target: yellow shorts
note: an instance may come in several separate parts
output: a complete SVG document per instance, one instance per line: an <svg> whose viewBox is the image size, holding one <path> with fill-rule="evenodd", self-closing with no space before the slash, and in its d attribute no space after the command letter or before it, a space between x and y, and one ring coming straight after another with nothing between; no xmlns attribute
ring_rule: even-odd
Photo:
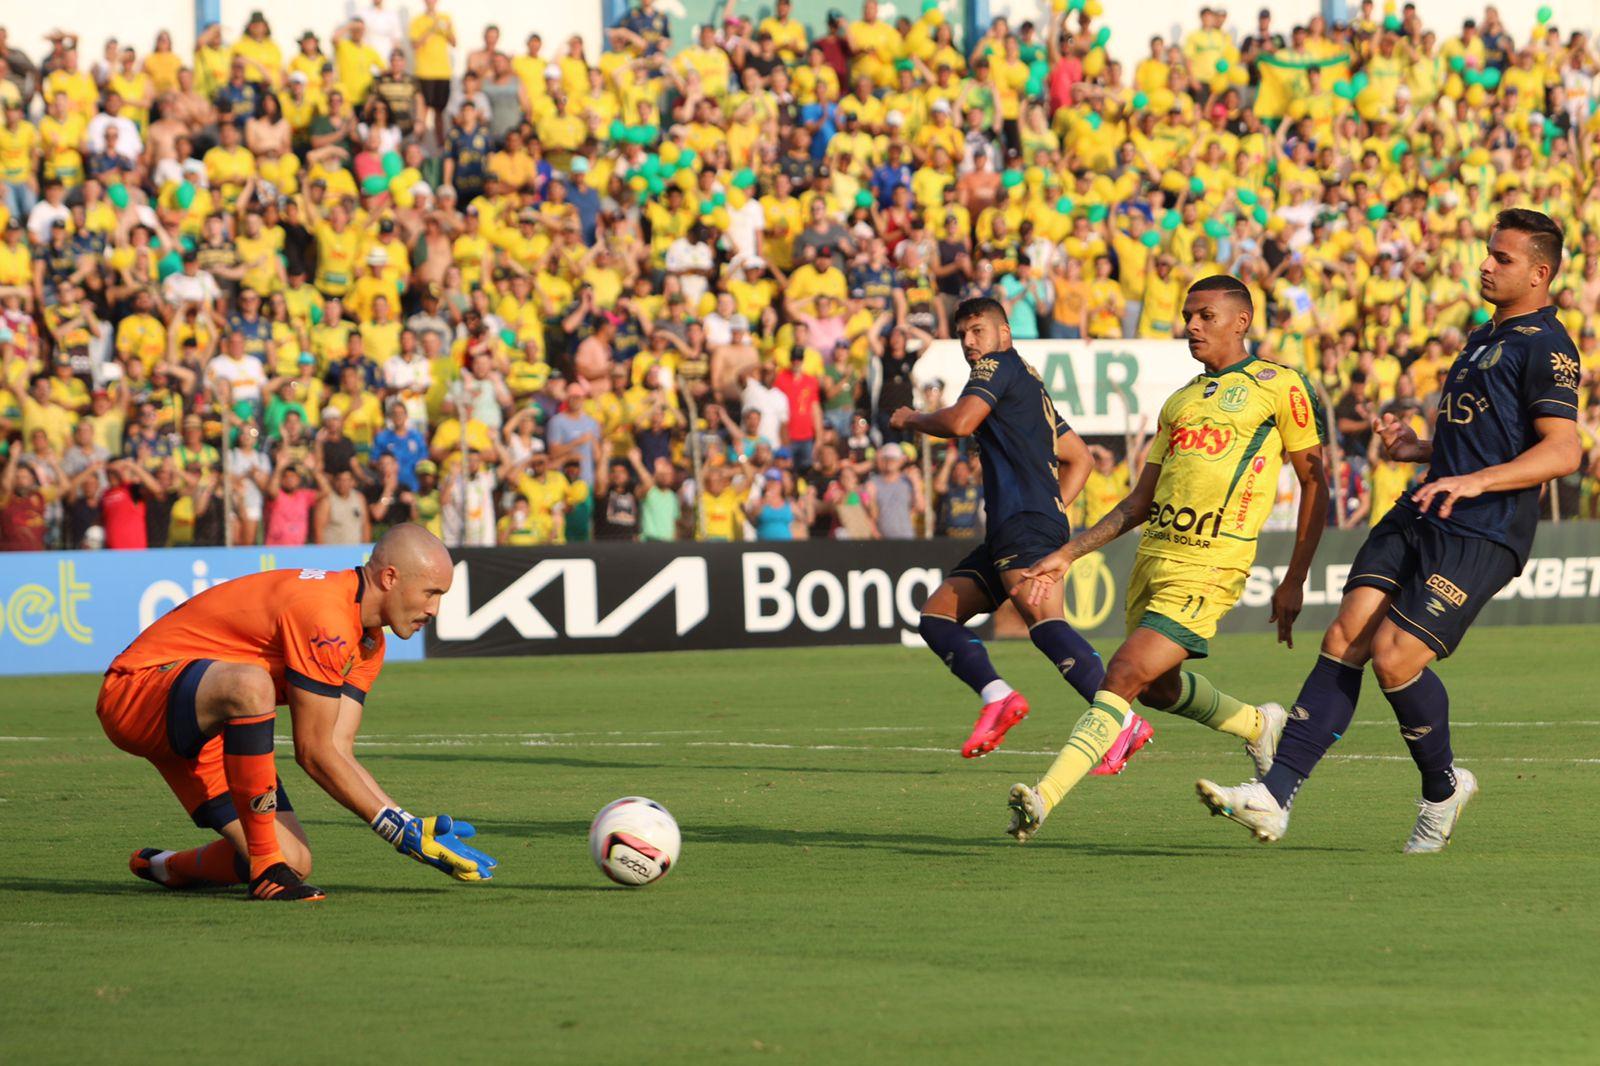
<svg viewBox="0 0 1600 1066"><path fill-rule="evenodd" d="M1209 655L1208 639L1215 635L1219 621L1237 602L1245 587L1249 572L1241 570L1198 566L1194 563L1139 553L1129 577L1126 613L1126 631L1129 636L1139 627L1153 629L1183 647L1192 658L1203 658Z"/></svg>

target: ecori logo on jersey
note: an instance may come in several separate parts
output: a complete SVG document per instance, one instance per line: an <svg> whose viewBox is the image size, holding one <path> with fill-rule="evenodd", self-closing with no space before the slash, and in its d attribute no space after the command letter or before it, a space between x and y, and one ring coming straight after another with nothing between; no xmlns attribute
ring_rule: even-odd
<svg viewBox="0 0 1600 1066"><path fill-rule="evenodd" d="M1173 455L1194 455L1206 460L1215 460L1223 457L1230 451L1234 438L1234 431L1232 427L1206 419L1192 424L1174 425L1169 435L1169 453Z"/></svg>
<svg viewBox="0 0 1600 1066"><path fill-rule="evenodd" d="M1218 536L1223 516L1222 510L1200 512L1190 507L1176 508L1170 504L1159 504L1153 503L1148 513L1144 536L1156 540L1165 540L1175 544L1188 544L1204 547L1209 546L1210 538Z"/></svg>

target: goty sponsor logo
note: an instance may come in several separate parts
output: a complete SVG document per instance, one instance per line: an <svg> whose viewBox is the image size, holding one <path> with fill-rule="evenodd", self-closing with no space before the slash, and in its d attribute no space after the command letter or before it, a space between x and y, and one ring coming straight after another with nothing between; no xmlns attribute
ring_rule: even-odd
<svg viewBox="0 0 1600 1066"><path fill-rule="evenodd" d="M1169 452L1174 455L1192 454L1206 460L1216 460L1227 454L1233 444L1234 432L1231 427L1206 420L1193 424L1180 424L1173 427L1169 437Z"/></svg>

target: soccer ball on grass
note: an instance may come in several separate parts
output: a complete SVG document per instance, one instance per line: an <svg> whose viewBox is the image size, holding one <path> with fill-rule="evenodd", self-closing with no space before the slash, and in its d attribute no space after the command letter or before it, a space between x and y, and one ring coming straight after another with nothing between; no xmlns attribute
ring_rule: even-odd
<svg viewBox="0 0 1600 1066"><path fill-rule="evenodd" d="M591 855L599 868L612 881L625 886L639 887L661 879L676 865L681 847L680 829L668 811L658 803L645 797L630 796L618 799L606 805L596 816L589 830L589 844Z"/></svg>

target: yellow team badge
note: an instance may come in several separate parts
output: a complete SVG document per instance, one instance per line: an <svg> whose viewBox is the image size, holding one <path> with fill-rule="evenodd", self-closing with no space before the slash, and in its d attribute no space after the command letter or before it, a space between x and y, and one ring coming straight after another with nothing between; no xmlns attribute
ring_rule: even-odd
<svg viewBox="0 0 1600 1066"><path fill-rule="evenodd" d="M1092 630L1106 621L1115 605L1115 584L1113 576L1101 552L1093 552L1075 562L1066 574L1064 592L1064 619L1077 630Z"/></svg>

